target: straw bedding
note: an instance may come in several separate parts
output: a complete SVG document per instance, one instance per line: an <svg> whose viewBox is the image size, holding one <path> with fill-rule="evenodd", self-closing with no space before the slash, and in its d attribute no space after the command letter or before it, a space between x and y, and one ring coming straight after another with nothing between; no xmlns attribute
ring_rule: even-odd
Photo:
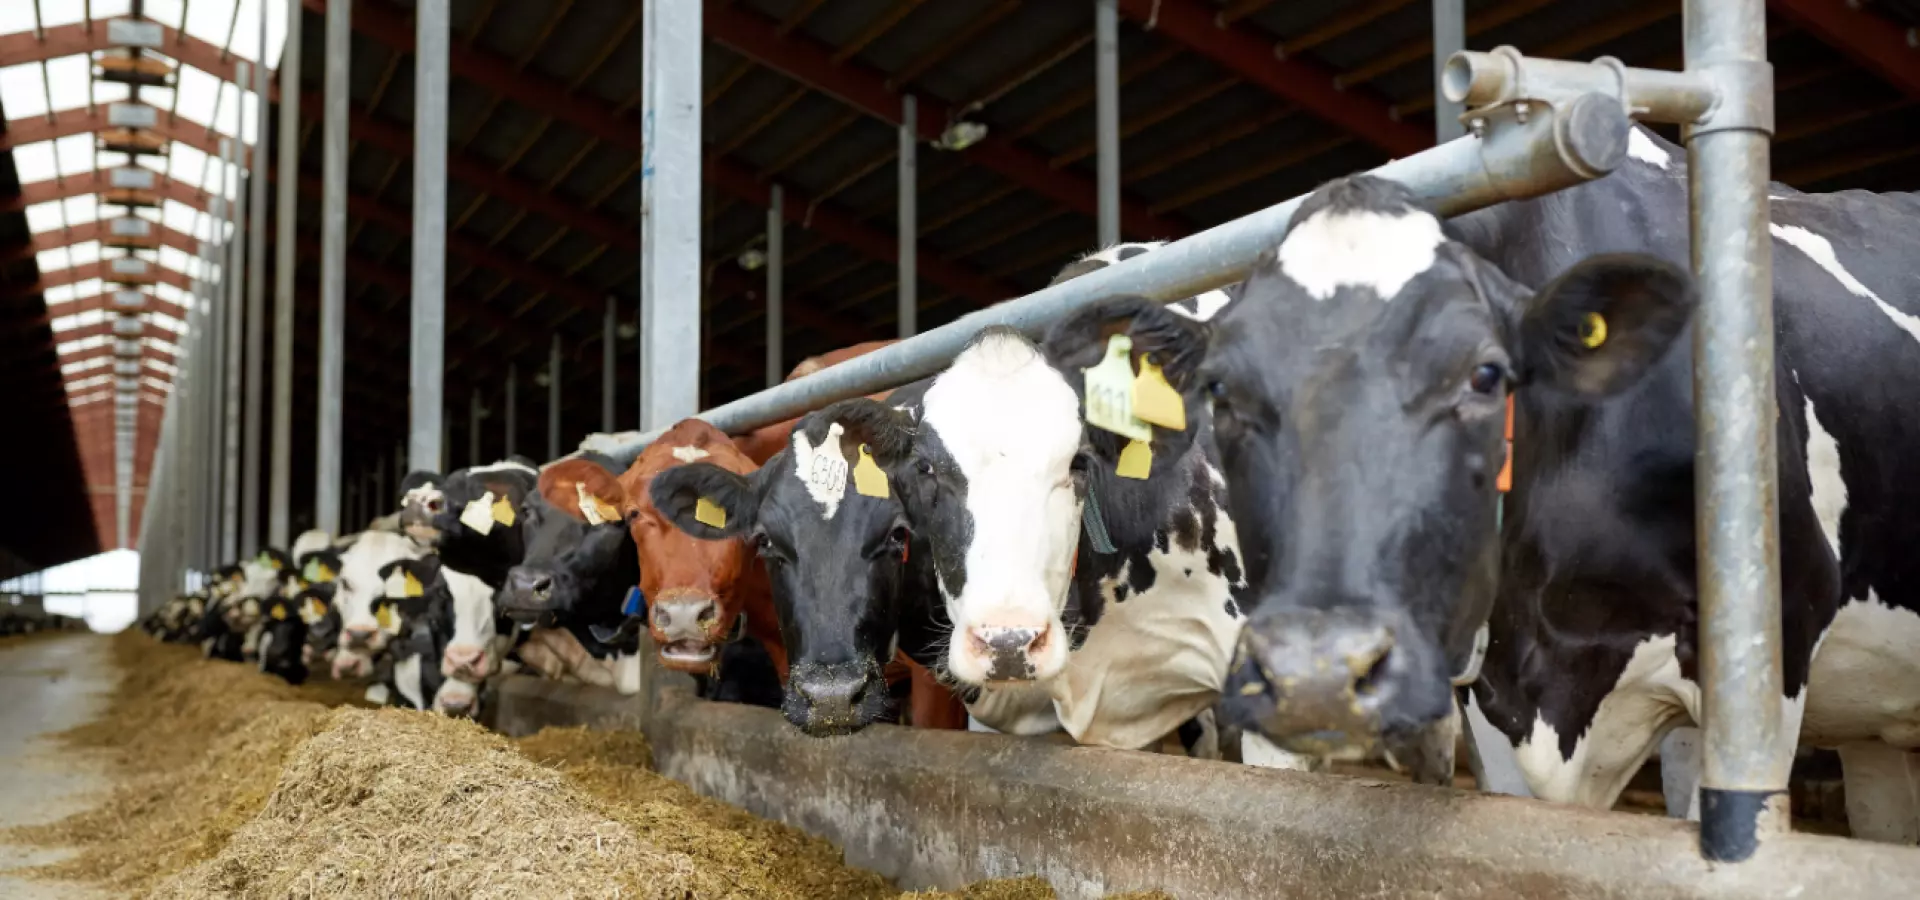
<svg viewBox="0 0 1920 900"><path fill-rule="evenodd" d="M242 666L202 660L194 648L158 644L142 635L122 635L112 645L123 678L101 719L63 736L72 749L104 756L118 784L97 807L59 822L0 834L0 841L79 847L79 854L32 874L98 883L121 895L161 898L453 897L466 898L949 898L969 900L1041 900L1055 893L1039 878L984 882L959 891L902 895L877 874L847 866L831 844L696 794L649 770L649 748L640 734L555 728L512 742L468 722L396 710L333 707L358 698L363 685L323 682L298 689Z"/></svg>

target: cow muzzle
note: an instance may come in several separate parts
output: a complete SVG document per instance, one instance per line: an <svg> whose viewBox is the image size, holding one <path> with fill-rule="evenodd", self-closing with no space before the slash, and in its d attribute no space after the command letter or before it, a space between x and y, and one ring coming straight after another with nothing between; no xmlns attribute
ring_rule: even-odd
<svg viewBox="0 0 1920 900"><path fill-rule="evenodd" d="M1406 630L1365 610L1339 609L1331 610L1282 610L1251 623L1243 633L1222 694L1229 719L1254 728L1287 751L1323 756L1375 750L1384 728L1422 724L1446 712L1444 677L1440 677L1439 704L1427 703L1420 682L1425 667L1417 664L1423 654L1403 640ZM1426 706L1438 706L1438 712L1429 716Z"/></svg>
<svg viewBox="0 0 1920 900"><path fill-rule="evenodd" d="M542 627L551 625L557 617L557 612L562 606L556 576L550 572L521 566L511 570L499 594L498 603L499 612L520 625Z"/></svg>
<svg viewBox="0 0 1920 900"><path fill-rule="evenodd" d="M727 637L719 631L719 608L715 597L705 593L669 591L648 606L649 626L651 636L659 648L659 658L664 666L675 671L702 673L709 671L718 657L719 643Z"/></svg>
<svg viewBox="0 0 1920 900"><path fill-rule="evenodd" d="M887 710L888 697L885 680L876 666L854 663L819 666L798 664L794 667L783 703L783 712L788 720L809 735L818 737L850 734L884 717Z"/></svg>
<svg viewBox="0 0 1920 900"><path fill-rule="evenodd" d="M449 678L473 682L478 682L492 674L492 659L486 648L459 644L450 644L444 650L442 662L442 674Z"/></svg>
<svg viewBox="0 0 1920 900"><path fill-rule="evenodd" d="M1057 675L1065 665L1067 652L1064 630L1056 618L1009 616L983 617L959 630L949 649L948 660L951 672L963 682L979 684L1044 681Z"/></svg>
<svg viewBox="0 0 1920 900"><path fill-rule="evenodd" d="M332 677L337 680L371 677L373 668L371 657L363 652L343 649L334 654L331 667Z"/></svg>

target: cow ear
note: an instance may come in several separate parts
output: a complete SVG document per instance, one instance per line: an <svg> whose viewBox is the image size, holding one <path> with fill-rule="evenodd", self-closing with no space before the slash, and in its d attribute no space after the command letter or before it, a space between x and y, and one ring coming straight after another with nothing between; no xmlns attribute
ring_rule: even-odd
<svg viewBox="0 0 1920 900"><path fill-rule="evenodd" d="M622 486L607 468L594 460L579 457L557 461L541 471L537 488L548 502L574 518L594 524L622 520L629 504ZM583 503L591 505L591 510L583 509Z"/></svg>
<svg viewBox="0 0 1920 900"><path fill-rule="evenodd" d="M857 443L868 446L876 462L883 468L891 467L905 460L912 450L914 430L912 419L906 414L884 403L866 398L854 398L829 405L818 413L818 421L839 423L847 436ZM805 428L804 422L796 427Z"/></svg>
<svg viewBox="0 0 1920 900"><path fill-rule="evenodd" d="M1607 396L1633 385L1664 356L1690 320L1697 300L1692 280L1686 270L1658 258L1639 254L1613 254L1588 257L1565 272L1533 296L1520 316L1518 361L1523 384L1543 384L1587 396Z"/></svg>
<svg viewBox="0 0 1920 900"><path fill-rule="evenodd" d="M680 530L696 538L714 540L746 534L754 528L757 520L757 503L749 478L707 462L695 462L669 468L654 476L648 489L650 499L657 510Z"/></svg>
<svg viewBox="0 0 1920 900"><path fill-rule="evenodd" d="M1056 323L1048 332L1041 346L1050 363L1068 376L1077 376L1080 370L1096 366L1105 356L1111 337L1123 334L1131 338L1135 371L1150 357L1174 388L1186 393L1205 352L1208 336L1207 325L1176 313L1160 302L1137 296L1123 296L1102 300L1079 310Z"/></svg>

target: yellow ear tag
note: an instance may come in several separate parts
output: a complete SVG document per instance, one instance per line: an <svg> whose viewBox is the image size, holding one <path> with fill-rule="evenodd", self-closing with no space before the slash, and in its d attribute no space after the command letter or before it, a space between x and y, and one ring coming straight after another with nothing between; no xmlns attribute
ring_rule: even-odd
<svg viewBox="0 0 1920 900"><path fill-rule="evenodd" d="M505 495L494 501L492 508L492 520L502 525L510 527L514 525L516 520L516 514L512 504Z"/></svg>
<svg viewBox="0 0 1920 900"><path fill-rule="evenodd" d="M598 514L603 522L619 522L622 518L618 509L603 500L595 498L594 503L598 508Z"/></svg>
<svg viewBox="0 0 1920 900"><path fill-rule="evenodd" d="M1120 477L1143 481L1149 477L1152 461L1152 449L1149 441L1133 440L1122 450L1115 473Z"/></svg>
<svg viewBox="0 0 1920 900"><path fill-rule="evenodd" d="M1608 337L1608 329L1606 321L1599 313L1590 312L1585 314L1580 326L1578 334L1584 346L1589 349L1595 349L1603 345Z"/></svg>
<svg viewBox="0 0 1920 900"><path fill-rule="evenodd" d="M270 614L271 618L277 621L284 621L287 617L288 613L284 604L276 603L271 609Z"/></svg>
<svg viewBox="0 0 1920 900"><path fill-rule="evenodd" d="M335 580L337 574L328 566L321 563L316 563L317 578L309 579L319 583L329 583Z"/></svg>
<svg viewBox="0 0 1920 900"><path fill-rule="evenodd" d="M1131 398L1134 415L1141 420L1160 427L1178 431L1186 430L1186 417L1182 398L1167 381L1159 365L1150 356L1142 358L1139 375L1133 380Z"/></svg>
<svg viewBox="0 0 1920 900"><path fill-rule="evenodd" d="M390 604L381 606L376 613L376 620L378 625L382 630L391 631L396 630L398 626L394 613L394 607Z"/></svg>
<svg viewBox="0 0 1920 900"><path fill-rule="evenodd" d="M412 598L424 596L424 589L418 578L412 572L408 571L404 573L404 596Z"/></svg>
<svg viewBox="0 0 1920 900"><path fill-rule="evenodd" d="M1133 372L1131 362L1131 339L1125 334L1116 334L1109 339L1106 356L1098 365L1084 370L1085 410L1087 424L1139 441L1151 440L1151 426L1135 417L1133 406Z"/></svg>
<svg viewBox="0 0 1920 900"><path fill-rule="evenodd" d="M868 445L862 444L858 448L859 458L853 469L853 476L856 492L864 496L882 499L887 499L890 495L887 477L873 459Z"/></svg>
<svg viewBox="0 0 1920 900"><path fill-rule="evenodd" d="M302 618L310 624L317 623L326 616L326 608L317 598L309 597L302 607Z"/></svg>
<svg viewBox="0 0 1920 900"><path fill-rule="evenodd" d="M727 516L724 508L705 497L699 497L696 502L694 517L697 522L716 529L725 529L727 521Z"/></svg>
<svg viewBox="0 0 1920 900"><path fill-rule="evenodd" d="M495 522L492 513L492 507L494 496L491 491L486 491L482 496L471 501L465 505L459 519L464 526L484 536L489 534Z"/></svg>

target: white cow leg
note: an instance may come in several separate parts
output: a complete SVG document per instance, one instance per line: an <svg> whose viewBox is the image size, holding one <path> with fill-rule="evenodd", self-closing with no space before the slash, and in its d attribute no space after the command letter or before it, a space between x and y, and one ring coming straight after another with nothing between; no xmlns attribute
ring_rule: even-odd
<svg viewBox="0 0 1920 900"><path fill-rule="evenodd" d="M1688 724L1671 729L1662 741L1659 754L1663 793L1668 817L1698 822L1699 818L1699 787L1703 748L1701 730Z"/></svg>
<svg viewBox="0 0 1920 900"><path fill-rule="evenodd" d="M1513 742L1490 723L1469 688L1468 702L1463 710L1466 727L1465 734L1470 766L1481 792L1524 797L1531 797L1532 793L1519 767Z"/></svg>
<svg viewBox="0 0 1920 900"><path fill-rule="evenodd" d="M1877 741L1847 744L1837 748L1843 765L1847 812L1853 836L1861 839L1905 845L1920 843L1920 755Z"/></svg>

